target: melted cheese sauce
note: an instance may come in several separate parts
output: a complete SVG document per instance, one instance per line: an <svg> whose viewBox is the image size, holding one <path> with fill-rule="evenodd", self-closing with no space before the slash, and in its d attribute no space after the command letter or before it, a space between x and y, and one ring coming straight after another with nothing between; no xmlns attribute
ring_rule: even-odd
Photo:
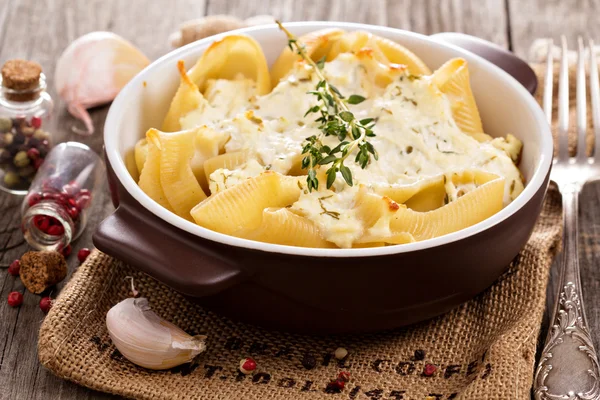
<svg viewBox="0 0 600 400"><path fill-rule="evenodd" d="M341 247L349 247L366 232L355 212L356 182L373 189L410 184L425 178L470 168L478 168L506 178L504 203L508 205L523 189L523 182L519 171L505 150L514 144L501 138L481 143L460 131L453 119L449 101L427 77L415 78L402 72L384 89L375 84L361 60L348 52L325 64L323 72L329 82L334 85L346 96L357 94L368 98L360 104L348 106L357 118L375 118L374 137L369 139L380 155L363 170L349 157L346 165L352 170L355 187L348 187L339 173L331 191L320 187L319 191L302 194L299 200L291 206L291 210L310 219L319 227L323 237ZM226 152L247 151L252 161L232 171L220 169L210 175L210 188L212 193L228 188L265 170L270 170L284 174L302 174L298 166L302 157L302 145L306 138L320 133L315 114L304 115L308 109L317 103L316 97L306 92L313 90L318 80L304 63L297 63L294 69L269 94L259 97L254 96L254 87L251 81L240 78L232 81L219 80L211 82L205 94L206 103L181 119L182 128L187 129L205 124L220 136ZM473 185L447 189L449 202L474 189ZM340 142L334 137L325 137L323 143L333 147Z"/></svg>

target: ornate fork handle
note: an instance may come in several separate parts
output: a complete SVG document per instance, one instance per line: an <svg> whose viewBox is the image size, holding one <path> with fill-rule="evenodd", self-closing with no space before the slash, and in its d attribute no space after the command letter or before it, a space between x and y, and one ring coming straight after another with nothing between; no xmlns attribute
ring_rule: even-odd
<svg viewBox="0 0 600 400"><path fill-rule="evenodd" d="M569 185L561 188L563 198L564 242L560 261L561 265L560 293L557 298L552 322L536 372L534 383L535 400L600 400L600 369L596 353L586 320L580 282L578 254L578 211L579 185Z"/></svg>

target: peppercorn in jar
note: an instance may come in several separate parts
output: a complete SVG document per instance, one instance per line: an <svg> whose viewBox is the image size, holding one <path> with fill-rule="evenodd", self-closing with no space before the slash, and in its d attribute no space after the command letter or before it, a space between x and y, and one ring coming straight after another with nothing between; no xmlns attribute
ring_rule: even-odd
<svg viewBox="0 0 600 400"><path fill-rule="evenodd" d="M50 135L47 130L52 114L53 102L50 96L46 91L46 81L40 65L34 62L17 59L6 61L1 70L0 101L0 189L16 194L26 194L29 187L36 173L50 149L51 144Z"/></svg>

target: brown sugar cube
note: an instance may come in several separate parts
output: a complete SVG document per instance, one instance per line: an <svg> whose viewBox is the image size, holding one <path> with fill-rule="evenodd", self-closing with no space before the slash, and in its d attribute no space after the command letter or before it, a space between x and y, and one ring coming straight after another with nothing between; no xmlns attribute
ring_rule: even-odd
<svg viewBox="0 0 600 400"><path fill-rule="evenodd" d="M24 254L20 260L20 278L27 289L34 294L40 294L49 287L61 281L66 277L67 271L67 264L62 254L54 251L31 251Z"/></svg>

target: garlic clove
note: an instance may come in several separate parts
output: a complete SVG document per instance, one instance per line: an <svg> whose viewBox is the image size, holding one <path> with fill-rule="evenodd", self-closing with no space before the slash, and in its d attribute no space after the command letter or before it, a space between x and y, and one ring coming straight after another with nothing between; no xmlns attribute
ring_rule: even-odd
<svg viewBox="0 0 600 400"><path fill-rule="evenodd" d="M242 20L234 16L226 15L214 15L187 21L180 25L179 30L169 36L169 41L174 48L183 46L206 37L241 28L246 26Z"/></svg>
<svg viewBox="0 0 600 400"><path fill-rule="evenodd" d="M173 33L169 37L170 45L175 48L183 46L206 37L233 30L245 27L274 23L275 17L268 15L258 15L242 20L234 16L228 15L214 15L187 21L179 26L179 30Z"/></svg>
<svg viewBox="0 0 600 400"><path fill-rule="evenodd" d="M157 370L168 369L192 361L195 357L206 349L205 336L191 336L175 325L163 319L154 313L149 306L147 299L143 298L129 298L113 306L108 312L106 318L107 329L113 342L122 355L134 364L147 368Z"/></svg>
<svg viewBox="0 0 600 400"><path fill-rule="evenodd" d="M56 66L55 77L56 89L60 96L67 104L68 111L76 118L84 122L87 131L73 129L79 133L92 135L94 128L87 109L104 104L113 100L125 84L150 63L149 59L129 42L114 33L108 32L92 32L78 38L67 47L59 58Z"/></svg>

